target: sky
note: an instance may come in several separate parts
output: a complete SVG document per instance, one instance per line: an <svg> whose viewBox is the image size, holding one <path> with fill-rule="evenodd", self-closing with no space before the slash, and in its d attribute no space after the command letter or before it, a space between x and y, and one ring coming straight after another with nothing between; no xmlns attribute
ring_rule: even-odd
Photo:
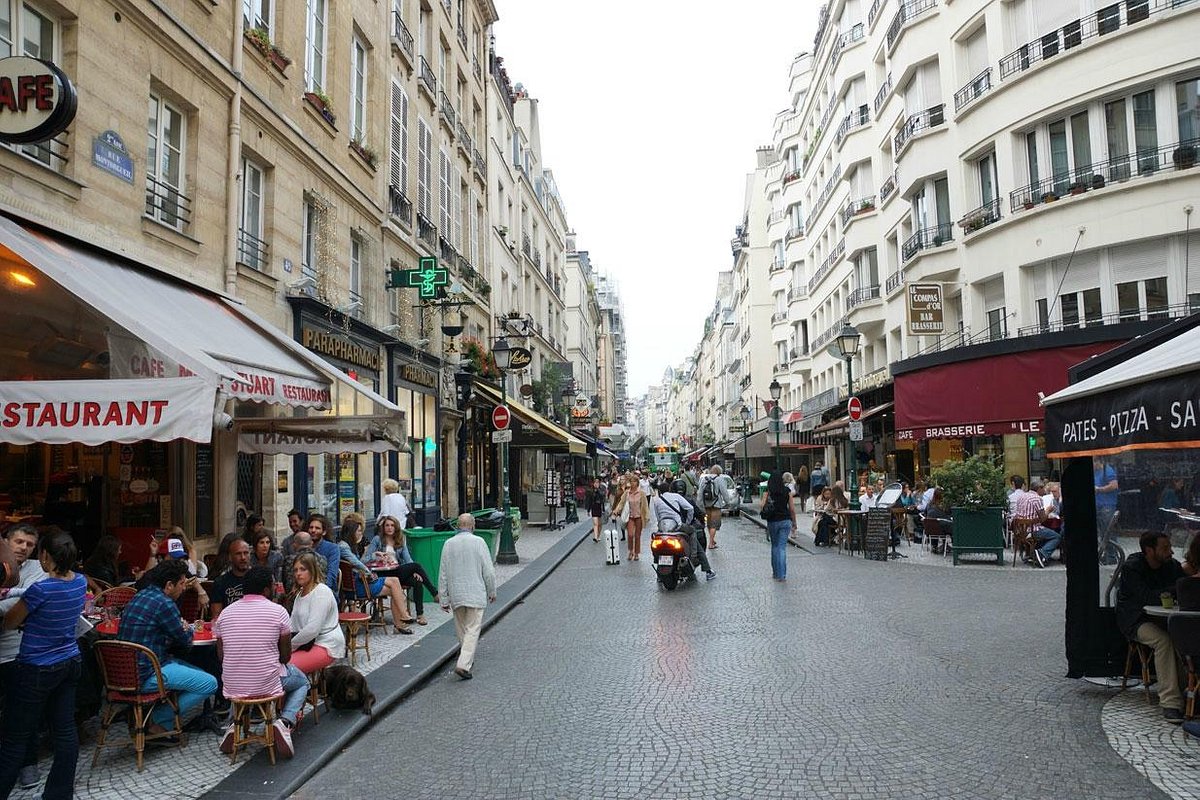
<svg viewBox="0 0 1200 800"><path fill-rule="evenodd" d="M788 71L795 54L811 50L819 3L815 0L742 0L736 3L671 0L611 0L602 4L577 0L495 0L500 18L494 28L496 53L502 57L510 80L521 84L538 103L543 167L552 170L580 249L589 251L593 267L616 278L625 310L630 397L637 397L693 352L715 299L717 273L732 266L730 241L744 213L746 175L755 169L757 146L770 145L775 115L788 105Z"/></svg>

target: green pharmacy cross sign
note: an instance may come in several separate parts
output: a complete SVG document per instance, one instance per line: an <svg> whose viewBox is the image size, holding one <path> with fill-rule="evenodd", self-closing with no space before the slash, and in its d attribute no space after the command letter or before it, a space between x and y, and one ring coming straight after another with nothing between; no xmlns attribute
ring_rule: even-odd
<svg viewBox="0 0 1200 800"><path fill-rule="evenodd" d="M387 288L418 288L421 299L432 299L438 296L440 287L448 285L449 281L449 274L447 270L439 267L437 259L432 257L421 257L418 268L403 270L394 269L389 272L389 280Z"/></svg>

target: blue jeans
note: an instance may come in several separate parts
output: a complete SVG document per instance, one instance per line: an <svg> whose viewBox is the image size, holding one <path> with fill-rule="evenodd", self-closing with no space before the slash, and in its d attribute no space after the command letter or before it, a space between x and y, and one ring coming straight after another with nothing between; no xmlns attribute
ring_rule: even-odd
<svg viewBox="0 0 1200 800"><path fill-rule="evenodd" d="M786 552L788 537L792 529L792 523L790 519L768 522L768 531L771 542L771 561L773 577L779 579L785 579L787 571Z"/></svg>
<svg viewBox="0 0 1200 800"><path fill-rule="evenodd" d="M42 795L49 800L73 798L79 746L74 718L76 690L81 672L81 659L77 656L49 666L38 666L24 663L20 664L8 686L4 716L0 729L0 797L8 797L26 760L26 749L35 741L42 721L47 718L53 736L54 758Z"/></svg>
<svg viewBox="0 0 1200 800"><path fill-rule="evenodd" d="M1048 528L1043 527L1038 529L1036 536L1039 543L1038 550L1045 561L1050 560L1054 552L1058 547L1062 538L1061 532Z"/></svg>
<svg viewBox="0 0 1200 800"><path fill-rule="evenodd" d="M178 692L177 700L181 718L186 717L190 711L202 705L204 701L216 693L218 686L217 679L208 673L182 662L169 660L161 664L161 670L166 689ZM151 716L153 722L165 728L169 728L174 724L173 712L169 705L164 703L157 706ZM152 675L143 685L143 691L157 691L157 684Z"/></svg>
<svg viewBox="0 0 1200 800"><path fill-rule="evenodd" d="M303 705L310 686L308 679L302 671L290 662L287 666L287 674L281 677L282 690L285 694L283 709L280 717L292 725L295 724L297 716Z"/></svg>

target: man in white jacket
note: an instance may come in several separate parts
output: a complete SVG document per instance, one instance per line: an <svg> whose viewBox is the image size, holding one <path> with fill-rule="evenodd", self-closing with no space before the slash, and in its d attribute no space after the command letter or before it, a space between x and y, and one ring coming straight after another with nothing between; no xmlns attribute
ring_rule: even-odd
<svg viewBox="0 0 1200 800"><path fill-rule="evenodd" d="M473 678L471 670L481 627L484 607L495 600L495 572L489 548L483 539L474 535L475 519L471 514L461 514L457 521L457 533L443 545L439 571L440 601L443 609L453 609L457 637L460 642L460 654L454 671L463 681Z"/></svg>

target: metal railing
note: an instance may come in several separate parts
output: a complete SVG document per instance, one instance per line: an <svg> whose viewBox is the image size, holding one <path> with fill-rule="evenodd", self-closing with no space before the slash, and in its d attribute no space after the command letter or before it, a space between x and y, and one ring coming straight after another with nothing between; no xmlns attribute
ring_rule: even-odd
<svg viewBox="0 0 1200 800"><path fill-rule="evenodd" d="M881 205L896 192L898 184L898 170L892 173L884 182L880 188L879 197Z"/></svg>
<svg viewBox="0 0 1200 800"><path fill-rule="evenodd" d="M1141 22L1155 15L1173 10L1185 4L1191 0L1126 0L1108 5L1086 16L1072 21L1020 47L1002 58L999 63L1001 81L1023 72L1039 63L1078 46L1087 40L1115 32L1123 25L1128 26Z"/></svg>
<svg viewBox="0 0 1200 800"><path fill-rule="evenodd" d="M238 262L259 271L265 271L269 264L269 246L267 242L251 233L243 228L239 228L237 244L237 258Z"/></svg>
<svg viewBox="0 0 1200 800"><path fill-rule="evenodd" d="M863 198L849 200L845 206L841 209L840 213L842 228L845 229L855 217L861 214L867 213L875 209L875 196L871 195Z"/></svg>
<svg viewBox="0 0 1200 800"><path fill-rule="evenodd" d="M1000 220L1001 216L1000 209L1000 198L997 197L975 209L971 210L959 220L958 224L968 234L979 230Z"/></svg>
<svg viewBox="0 0 1200 800"><path fill-rule="evenodd" d="M779 375L786 374L789 369L789 364L785 362L786 363L777 363L774 365L773 372L774 375Z"/></svg>
<svg viewBox="0 0 1200 800"><path fill-rule="evenodd" d="M463 149L466 156L470 158L474 149L473 144L473 140L467 131L466 127L460 119L457 123L456 129L458 138L458 146Z"/></svg>
<svg viewBox="0 0 1200 800"><path fill-rule="evenodd" d="M803 237L805 233L805 227L803 223L790 226L785 236L785 240L788 241L798 238Z"/></svg>
<svg viewBox="0 0 1200 800"><path fill-rule="evenodd" d="M885 283L885 294L890 295L897 289L904 285L904 276L902 271L898 270L888 277Z"/></svg>
<svg viewBox="0 0 1200 800"><path fill-rule="evenodd" d="M1059 332L1087 327L1113 325L1137 321L1169 320L1187 316L1195 310L1190 303L1150 307L1098 314L1092 314L1068 320L1058 319L1019 328L1016 332L1017 337Z"/></svg>
<svg viewBox="0 0 1200 800"><path fill-rule="evenodd" d="M439 252L441 259L445 265L452 265L457 263L458 259L458 253L448 239L443 236L439 236Z"/></svg>
<svg viewBox="0 0 1200 800"><path fill-rule="evenodd" d="M460 16L458 21L457 30L457 37L465 52L468 48L468 43L467 36L463 21Z"/></svg>
<svg viewBox="0 0 1200 800"><path fill-rule="evenodd" d="M772 274L786 270L787 266L785 260L781 259L774 259L771 264L769 269L769 273Z"/></svg>
<svg viewBox="0 0 1200 800"><path fill-rule="evenodd" d="M858 288L851 293L848 299L848 307L852 309L873 300L880 299L880 285Z"/></svg>
<svg viewBox="0 0 1200 800"><path fill-rule="evenodd" d="M437 229L433 222L418 212L417 217L418 239L428 246L431 252L437 248L438 242L438 234Z"/></svg>
<svg viewBox="0 0 1200 800"><path fill-rule="evenodd" d="M389 197L389 215L397 220L406 227L410 227L412 223L412 215L413 207L411 202L397 185L389 185L388 189Z"/></svg>
<svg viewBox="0 0 1200 800"><path fill-rule="evenodd" d="M939 126L945 122L944 111L944 104L938 104L908 117L894 137L894 157L898 158L911 140L920 131Z"/></svg>
<svg viewBox="0 0 1200 800"><path fill-rule="evenodd" d="M438 94L438 88L435 74L430 65L424 56L418 56L418 63L419 85L427 91L431 98L436 98Z"/></svg>
<svg viewBox="0 0 1200 800"><path fill-rule="evenodd" d="M879 13L884 7L886 3L886 0L874 0L874 1L868 13L868 27L872 27Z"/></svg>
<svg viewBox="0 0 1200 800"><path fill-rule="evenodd" d="M874 99L873 106L875 114L878 115L881 108L889 97L893 87L893 82L891 73L889 73L885 81L880 87Z"/></svg>
<svg viewBox="0 0 1200 800"><path fill-rule="evenodd" d="M799 168L786 173L782 177L782 185L786 186L790 183L797 180L802 176L802 172Z"/></svg>
<svg viewBox="0 0 1200 800"><path fill-rule="evenodd" d="M918 349L911 354L910 358L919 355L936 352L966 345L971 343L970 328L965 326L964 328L937 336L933 341L924 347Z"/></svg>
<svg viewBox="0 0 1200 800"><path fill-rule="evenodd" d="M145 214L149 217L170 227L180 230L190 224L192 211L190 198L178 189L148 174L146 175Z"/></svg>
<svg viewBox="0 0 1200 800"><path fill-rule="evenodd" d="M768 218L768 225L772 225L782 221L786 218L787 215L785 211L780 210L771 212Z"/></svg>
<svg viewBox="0 0 1200 800"><path fill-rule="evenodd" d="M808 297L808 291L806 286L792 286L788 289L787 298L789 302L804 299Z"/></svg>
<svg viewBox="0 0 1200 800"><path fill-rule="evenodd" d="M955 93L954 98L956 112L992 89L991 67L987 67L968 82L969 83Z"/></svg>
<svg viewBox="0 0 1200 800"><path fill-rule="evenodd" d="M482 70L480 62L476 55L472 55L471 59L472 65L472 70L477 80L482 81Z"/></svg>
<svg viewBox="0 0 1200 800"><path fill-rule="evenodd" d="M816 218L832 195L837 186L842 174L842 166L839 164L826 183L814 204L809 218Z"/></svg>
<svg viewBox="0 0 1200 800"><path fill-rule="evenodd" d="M838 262L845 251L845 240L843 237L834 249L823 261L807 284L807 288L810 295L814 292L816 288L828 274Z"/></svg>
<svg viewBox="0 0 1200 800"><path fill-rule="evenodd" d="M845 137L852 131L868 124L871 118L869 108L865 103L857 109L852 111L843 118L835 134L835 144L840 146Z"/></svg>
<svg viewBox="0 0 1200 800"><path fill-rule="evenodd" d="M521 250L524 255L532 260L532 247L530 235L527 233L522 233L522 241Z"/></svg>
<svg viewBox="0 0 1200 800"><path fill-rule="evenodd" d="M1027 210L1041 203L1053 202L1066 195L1079 195L1091 190L1103 188L1110 183L1121 182L1137 178L1151 177L1164 170L1184 170L1194 168L1200 155L1200 138L1170 144L1154 149L1142 149L1133 153L1114 156L1108 160L1078 167L1072 172L1063 172L1017 189L1010 193L1010 210L1014 213L1023 208Z"/></svg>
<svg viewBox="0 0 1200 800"><path fill-rule="evenodd" d="M953 228L950 222L916 231L902 246L902 260L907 262L922 250L938 247L953 242Z"/></svg>
<svg viewBox="0 0 1200 800"><path fill-rule="evenodd" d="M787 321L788 315L787 311L777 311L772 314L771 319L772 324L784 323Z"/></svg>
<svg viewBox="0 0 1200 800"><path fill-rule="evenodd" d="M411 33L404 23L398 10L393 10L393 26L392 37L393 43L400 52L405 55L410 64L413 62L415 54L414 39Z"/></svg>
<svg viewBox="0 0 1200 800"><path fill-rule="evenodd" d="M811 343L811 353L817 353L832 341L841 330L846 322L845 317L837 322L817 337Z"/></svg>
<svg viewBox="0 0 1200 800"><path fill-rule="evenodd" d="M851 27L850 29L842 34L840 38L842 48L848 45L860 41L865 37L865 28L864 24L860 22Z"/></svg>
<svg viewBox="0 0 1200 800"><path fill-rule="evenodd" d="M486 163L483 156L472 143L471 152L472 150L472 162L475 172L481 177L486 177Z"/></svg>
<svg viewBox="0 0 1200 800"><path fill-rule="evenodd" d="M936 0L904 0L889 25L886 35L887 45L889 52L894 48L906 23L927 12L936 6Z"/></svg>
<svg viewBox="0 0 1200 800"><path fill-rule="evenodd" d="M457 115L449 96L443 90L439 94L439 108L441 116L446 122L450 131L454 132L457 122Z"/></svg>

